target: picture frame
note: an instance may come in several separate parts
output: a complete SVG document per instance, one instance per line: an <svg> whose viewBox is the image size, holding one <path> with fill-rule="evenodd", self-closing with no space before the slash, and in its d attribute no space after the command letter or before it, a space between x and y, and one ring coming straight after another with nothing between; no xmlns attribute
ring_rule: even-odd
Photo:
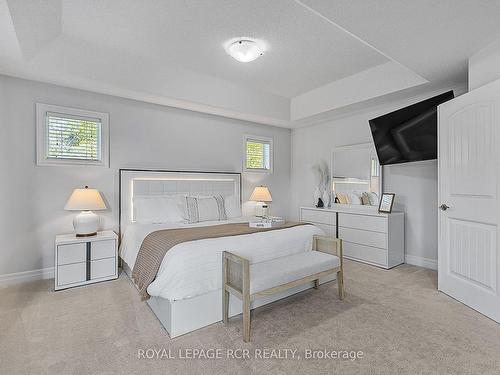
<svg viewBox="0 0 500 375"><path fill-rule="evenodd" d="M392 211L393 206L395 197L395 193L383 193L380 199L379 206L379 212L384 213L391 213Z"/></svg>

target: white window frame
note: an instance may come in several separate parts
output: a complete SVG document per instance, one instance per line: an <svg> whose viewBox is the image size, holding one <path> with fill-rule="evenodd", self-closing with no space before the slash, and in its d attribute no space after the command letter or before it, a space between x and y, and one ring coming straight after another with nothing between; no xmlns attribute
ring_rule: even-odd
<svg viewBox="0 0 500 375"><path fill-rule="evenodd" d="M244 135L243 140L243 171L249 173L269 173L267 174L273 173L273 169L274 161L273 163L274 155L274 151L273 138L269 137L250 135ZM269 158L269 169L247 168L247 141L260 141L265 143L269 143L270 147Z"/></svg>
<svg viewBox="0 0 500 375"><path fill-rule="evenodd" d="M37 166L53 166L57 165L66 166L76 166L74 165L104 167L109 168L109 114L107 113L86 110L47 104L40 103L36 103L36 126L37 148L36 152L37 156ZM47 113L57 113L63 115L67 115L70 117L83 117L97 119L101 120L101 160L95 161L80 159L67 159L49 158L47 155L47 130L46 117Z"/></svg>

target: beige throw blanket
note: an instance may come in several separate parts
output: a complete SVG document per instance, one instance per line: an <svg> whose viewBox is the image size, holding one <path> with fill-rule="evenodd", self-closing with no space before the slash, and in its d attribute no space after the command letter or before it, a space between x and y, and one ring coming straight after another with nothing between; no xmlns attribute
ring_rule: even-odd
<svg viewBox="0 0 500 375"><path fill-rule="evenodd" d="M133 269L132 278L139 290L143 299L148 299L147 288L155 279L165 254L173 247L181 243L211 238L235 236L288 228L306 224L307 223L287 222L277 227L269 228L253 228L249 227L248 223L235 223L209 226L160 230L150 233L144 240L138 253L136 261ZM230 251L231 249L222 249Z"/></svg>

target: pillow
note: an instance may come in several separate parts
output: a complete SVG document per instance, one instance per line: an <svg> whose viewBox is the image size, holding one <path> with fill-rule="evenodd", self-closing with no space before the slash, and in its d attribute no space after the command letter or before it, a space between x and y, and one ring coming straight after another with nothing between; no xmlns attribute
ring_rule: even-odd
<svg viewBox="0 0 500 375"><path fill-rule="evenodd" d="M170 223L183 222L184 219L181 207L182 202L181 202L180 196L158 196L138 197L134 197L133 201L135 213L135 221L141 223Z"/></svg>
<svg viewBox="0 0 500 375"><path fill-rule="evenodd" d="M353 205L360 205L362 204L362 200L360 195L359 194L359 193L352 191L354 192L351 192L347 193L347 198L349 203Z"/></svg>
<svg viewBox="0 0 500 375"><path fill-rule="evenodd" d="M226 197L224 199L225 212L228 219L230 218L234 218L241 217L242 215L242 211L240 202L238 198L234 195Z"/></svg>
<svg viewBox="0 0 500 375"><path fill-rule="evenodd" d="M362 204L365 205L370 205L370 202L369 197L367 193L368 192L363 192L362 195Z"/></svg>
<svg viewBox="0 0 500 375"><path fill-rule="evenodd" d="M226 220L227 218L224 205L224 198L220 195L216 196L210 197L191 197L187 196L185 197L187 218L188 223L194 223L206 221L215 221Z"/></svg>
<svg viewBox="0 0 500 375"><path fill-rule="evenodd" d="M343 193L336 193L336 196L341 204L347 204L349 203L348 199L347 194Z"/></svg>
<svg viewBox="0 0 500 375"><path fill-rule="evenodd" d="M372 192L366 192L367 195L369 200L369 204L374 206L378 205L379 201L378 195L376 193Z"/></svg>

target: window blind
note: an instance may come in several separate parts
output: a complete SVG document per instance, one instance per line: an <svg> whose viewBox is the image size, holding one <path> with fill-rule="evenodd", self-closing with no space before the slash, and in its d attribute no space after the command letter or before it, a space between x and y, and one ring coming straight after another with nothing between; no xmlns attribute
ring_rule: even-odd
<svg viewBox="0 0 500 375"><path fill-rule="evenodd" d="M265 141L247 139L246 144L246 169L257 169L270 170L270 155L271 147L270 143Z"/></svg>
<svg viewBox="0 0 500 375"><path fill-rule="evenodd" d="M87 118L47 112L46 116L47 130L47 157L49 158L94 161L101 161L101 130L102 124L100 119Z"/></svg>

